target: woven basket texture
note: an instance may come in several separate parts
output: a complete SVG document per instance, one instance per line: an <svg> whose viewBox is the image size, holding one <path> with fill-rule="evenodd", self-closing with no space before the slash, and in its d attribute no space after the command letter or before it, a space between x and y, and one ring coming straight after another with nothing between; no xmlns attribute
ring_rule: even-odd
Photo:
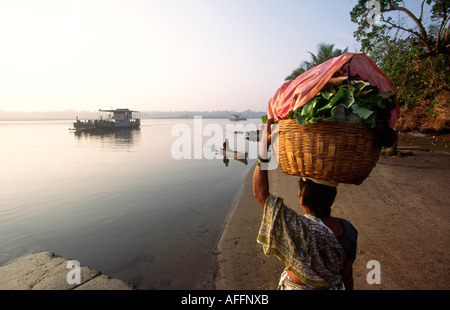
<svg viewBox="0 0 450 310"><path fill-rule="evenodd" d="M366 179L375 166L381 152L381 148L374 145L374 135L372 130L366 127L357 125L324 122L315 124L299 125L295 119L287 119L278 121L279 130L277 158L281 170L286 174L342 183L359 185Z"/></svg>

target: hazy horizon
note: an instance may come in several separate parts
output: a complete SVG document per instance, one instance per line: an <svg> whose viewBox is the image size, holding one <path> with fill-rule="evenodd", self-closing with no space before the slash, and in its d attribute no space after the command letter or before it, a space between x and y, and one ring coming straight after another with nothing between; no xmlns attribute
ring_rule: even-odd
<svg viewBox="0 0 450 310"><path fill-rule="evenodd" d="M67 109L60 111L0 111L0 121L11 121L34 120L73 120L77 118L82 119L96 119L100 116L98 111L85 111L79 110ZM206 111L197 111L182 110L178 111L139 111L142 119L148 118L149 119L166 118L170 119L179 118L179 119L186 118L192 118L195 116L201 116L204 118L216 118L220 119L227 118L231 115L235 114L252 119L253 118L259 118L267 112L263 111L255 111L251 110L237 111L226 110Z"/></svg>
<svg viewBox="0 0 450 310"><path fill-rule="evenodd" d="M117 0L113 1L93 0L16 0L0 2L0 39L2 43L2 55L0 59L0 110L29 111L50 111L72 109L95 111L101 107L127 107L140 111L163 110L265 110L270 99L288 75L304 61L312 58L308 52L317 53L318 43L334 44L339 49L348 48L348 52L360 52L360 43L352 36L358 26L350 21L350 13L358 0L245 0L210 1L206 0ZM420 2L407 4L414 13L420 12Z"/></svg>
<svg viewBox="0 0 450 310"><path fill-rule="evenodd" d="M357 25L351 24L349 12L357 2L328 0L317 1L295 0L234 0L220 1L198 0L117 0L113 1L91 0L15 0L0 2L0 37L3 47L0 59L0 83L2 87L0 94L0 110L49 111L72 109L95 111L100 107L128 108L138 110L198 110L264 110L269 100L284 80L302 61L311 59L307 51L316 52L317 44L324 42L336 44L336 48L347 48L355 52L360 44L352 37Z"/></svg>

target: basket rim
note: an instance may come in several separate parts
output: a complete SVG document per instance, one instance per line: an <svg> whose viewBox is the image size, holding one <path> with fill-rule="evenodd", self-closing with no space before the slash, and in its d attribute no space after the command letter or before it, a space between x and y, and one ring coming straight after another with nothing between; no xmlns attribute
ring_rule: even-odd
<svg viewBox="0 0 450 310"><path fill-rule="evenodd" d="M286 174L316 178L320 180L332 180L340 183L361 184L364 179L366 179L375 166L379 158L381 152L381 148L374 145L367 147L363 147L358 146L360 141L369 141L374 134L374 130L363 125L331 122L321 122L314 124L307 124L301 125L294 119L279 120L279 143L276 155L281 170ZM305 145L307 152L303 152L303 147L295 144L303 142L302 137L311 137ZM289 141L289 153L287 150L284 141ZM352 140L358 144L348 144L348 140ZM331 152L329 146L332 145L333 150ZM352 160L355 164L349 165ZM320 149L319 153L314 152ZM305 165L308 161L308 167Z"/></svg>
<svg viewBox="0 0 450 310"><path fill-rule="evenodd" d="M278 120L275 124L280 124L280 122L290 122L294 123L299 126L334 126L343 126L359 128L365 128L371 131L375 130L373 129L375 128L370 128L364 125L360 124L354 124L335 122L319 122L312 124L299 124L296 119L280 119L282 120Z"/></svg>

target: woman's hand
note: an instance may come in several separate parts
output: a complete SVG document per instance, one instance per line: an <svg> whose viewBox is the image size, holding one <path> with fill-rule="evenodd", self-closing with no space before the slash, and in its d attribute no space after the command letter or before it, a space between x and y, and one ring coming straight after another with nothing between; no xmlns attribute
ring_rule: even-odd
<svg viewBox="0 0 450 310"><path fill-rule="evenodd" d="M264 209L266 199L269 195L269 184L268 173L267 169L260 169L262 168L258 165L262 164L258 158L258 164L255 168L253 176L253 192L254 196ZM259 157L263 159L268 159L268 149L271 144L271 125L274 124L274 119L268 119L266 126L262 134L262 138L260 142L260 146Z"/></svg>
<svg viewBox="0 0 450 310"><path fill-rule="evenodd" d="M267 150L271 144L271 125L275 123L274 119L272 118L270 119L268 119L266 125L267 142Z"/></svg>
<svg viewBox="0 0 450 310"><path fill-rule="evenodd" d="M259 154L264 159L268 158L268 150L271 144L271 125L275 123L273 118L269 119L268 119L265 125L265 127L262 133L261 141L260 145Z"/></svg>

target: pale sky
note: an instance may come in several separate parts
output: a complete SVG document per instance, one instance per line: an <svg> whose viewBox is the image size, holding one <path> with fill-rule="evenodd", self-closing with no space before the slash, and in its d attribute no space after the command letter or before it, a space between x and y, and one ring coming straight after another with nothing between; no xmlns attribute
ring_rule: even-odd
<svg viewBox="0 0 450 310"><path fill-rule="evenodd" d="M358 0L95 0L0 0L0 111L61 111L67 109L94 111L105 108L127 108L144 111L209 110L264 111L270 98L287 76L302 62L310 59L308 51L315 53L319 42L334 43L336 48L348 47L350 52L358 52L360 45L352 36L358 25L351 23L349 13Z"/></svg>

